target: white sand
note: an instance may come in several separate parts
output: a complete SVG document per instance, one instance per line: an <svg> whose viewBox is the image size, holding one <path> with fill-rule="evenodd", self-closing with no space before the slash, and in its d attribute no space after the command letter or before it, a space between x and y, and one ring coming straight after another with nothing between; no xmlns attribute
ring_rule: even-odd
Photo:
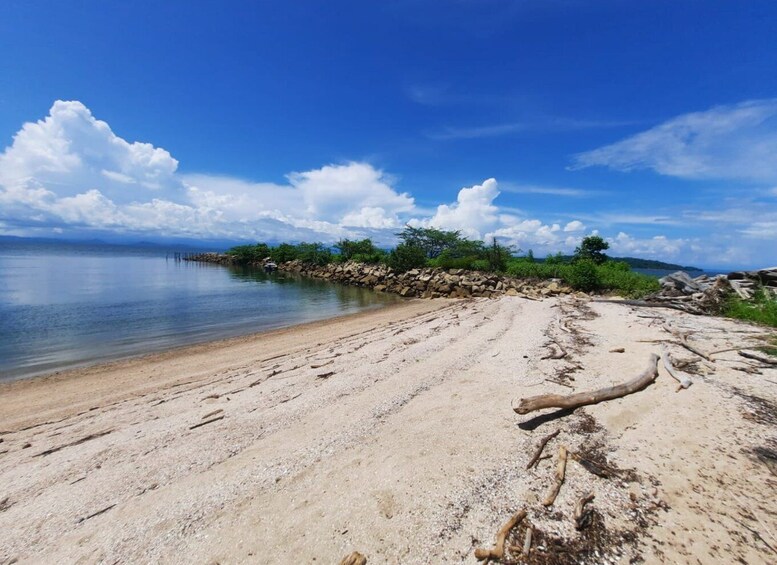
<svg viewBox="0 0 777 565"><path fill-rule="evenodd" d="M774 563L777 553L777 513L775 471L753 454L757 446L777 450L777 369L751 374L734 370L745 365L735 352L720 353L690 389L675 393L676 383L662 370L655 384L632 396L585 408L529 430L525 424L538 420L512 412L511 399L548 392L566 394L574 390L548 381L562 368L579 365L570 382L575 391L597 388L630 379L644 369L650 354L661 346L644 340L671 338L651 316L661 316L696 332L692 337L705 352L748 344L763 329L715 318L697 318L661 309L635 309L615 304L589 304L596 317L570 298L537 302L503 296L500 300L414 301L382 310L28 381L0 385L0 562L337 563L346 553L359 549L371 563L474 563L473 548L492 545L496 530L516 509L525 508L539 532L580 540L570 520L575 500L590 491L612 540L597 547L601 555L576 554L581 561L625 563L638 554L648 563ZM570 459L566 481L554 506L546 510L539 504L550 484L558 445L586 454L595 444L611 465L634 473L603 480ZM545 452L554 456L530 471L524 469L541 436L561 428ZM560 340L570 357L543 360L550 337ZM694 355L673 344L674 356L692 359ZM194 425L220 416L224 418L190 430ZM561 321L579 333L562 331ZM635 543L620 541L633 532Z"/></svg>

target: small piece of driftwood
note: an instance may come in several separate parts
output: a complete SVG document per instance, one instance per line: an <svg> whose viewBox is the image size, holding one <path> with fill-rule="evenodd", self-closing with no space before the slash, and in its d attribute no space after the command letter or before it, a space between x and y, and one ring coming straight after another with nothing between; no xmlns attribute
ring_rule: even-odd
<svg viewBox="0 0 777 565"><path fill-rule="evenodd" d="M524 542L521 553L525 558L530 554L532 542L533 530L533 526L530 524L527 528L525 533Z"/></svg>
<svg viewBox="0 0 777 565"><path fill-rule="evenodd" d="M533 456L529 462L526 467L527 470L534 466L538 462L541 455L545 447L549 441L557 436L560 432L560 430L556 430L543 438Z"/></svg>
<svg viewBox="0 0 777 565"><path fill-rule="evenodd" d="M568 453L566 447L562 445L559 448L559 458L554 478L554 482L545 498L541 503L545 506L550 506L554 503L556 498L565 479L565 473L567 457Z"/></svg>
<svg viewBox="0 0 777 565"><path fill-rule="evenodd" d="M221 420L225 418L225 414L221 414L221 415L198 423L193 425L189 427L189 430L193 430L198 428Z"/></svg>
<svg viewBox="0 0 777 565"><path fill-rule="evenodd" d="M559 342L554 340L548 345L554 345L559 349L556 351L551 348L551 353L545 356L541 357L542 360L551 359L560 359L565 358L568 354L567 352Z"/></svg>
<svg viewBox="0 0 777 565"><path fill-rule="evenodd" d="M574 515L575 526L577 530L583 529L590 521L590 511L586 512L585 506L595 498L595 494L591 493L581 498L575 506Z"/></svg>
<svg viewBox="0 0 777 565"><path fill-rule="evenodd" d="M662 348L662 358L664 367L671 377L678 381L680 388L685 389L689 388L694 382L687 376L679 372L673 365L666 347L665 344Z"/></svg>
<svg viewBox="0 0 777 565"><path fill-rule="evenodd" d="M619 348L614 348L609 351L611 353L623 353L625 352L625 348L621 347L617 347Z"/></svg>
<svg viewBox="0 0 777 565"><path fill-rule="evenodd" d="M497 534L495 546L489 550L482 548L476 548L475 555L476 559L480 561L493 560L499 561L504 557L505 549L505 542L507 537L511 530L523 520L526 516L526 510L521 510L512 516L500 529Z"/></svg>
<svg viewBox="0 0 777 565"><path fill-rule="evenodd" d="M366 557L360 553L355 551L344 557L340 562L339 565L366 565L367 561Z"/></svg>
<svg viewBox="0 0 777 565"><path fill-rule="evenodd" d="M714 362L710 355L700 350L688 341L688 334L675 329L667 323L663 325L664 330L678 338L682 346L689 351L697 355L710 362Z"/></svg>
<svg viewBox="0 0 777 565"><path fill-rule="evenodd" d="M657 368L659 356L651 353L649 365L639 376L622 384L597 390L577 393L565 396L553 394L547 394L521 399L518 405L512 409L519 414L527 414L534 411L546 408L557 408L572 409L622 397L642 390L651 384L658 376Z"/></svg>
<svg viewBox="0 0 777 565"><path fill-rule="evenodd" d="M756 354L745 351L738 351L738 354L743 357L761 362L762 363L769 365L777 366L777 359L772 359Z"/></svg>

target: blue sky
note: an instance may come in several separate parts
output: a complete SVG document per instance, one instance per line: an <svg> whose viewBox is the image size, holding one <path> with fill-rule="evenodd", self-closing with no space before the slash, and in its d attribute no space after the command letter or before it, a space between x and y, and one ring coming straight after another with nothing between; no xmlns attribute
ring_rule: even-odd
<svg viewBox="0 0 777 565"><path fill-rule="evenodd" d="M632 0L397 0L390 2L56 2L5 0L0 7L0 128L0 234L120 239L321 240L368 236L388 245L403 223L458 229L473 237L494 237L536 254L572 250L582 236L596 232L609 239L614 253L719 267L777 265L777 3L772 1Z"/></svg>

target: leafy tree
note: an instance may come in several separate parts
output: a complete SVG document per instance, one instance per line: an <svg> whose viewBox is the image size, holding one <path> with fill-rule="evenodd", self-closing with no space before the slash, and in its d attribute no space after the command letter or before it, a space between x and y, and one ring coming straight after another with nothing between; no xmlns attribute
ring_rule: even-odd
<svg viewBox="0 0 777 565"><path fill-rule="evenodd" d="M532 249L529 249L525 257L525 260L532 263L536 260L535 259Z"/></svg>
<svg viewBox="0 0 777 565"><path fill-rule="evenodd" d="M368 237L362 240L355 240L343 239L337 242L334 246L339 252L343 259L347 261L351 259L356 255L372 255L379 251Z"/></svg>
<svg viewBox="0 0 777 565"><path fill-rule="evenodd" d="M548 254L544 262L549 265L559 265L564 263L564 256L559 252L555 254Z"/></svg>
<svg viewBox="0 0 777 565"><path fill-rule="evenodd" d="M449 231L432 228L417 228L407 225L401 232L396 234L405 244L421 249L427 258L433 259L442 254L445 250L453 247L465 240L461 236L459 231Z"/></svg>
<svg viewBox="0 0 777 565"><path fill-rule="evenodd" d="M298 258L298 251L296 246L286 243L282 243L271 250L271 257L277 264L294 260Z"/></svg>
<svg viewBox="0 0 777 565"><path fill-rule="evenodd" d="M592 259L580 259L575 261L571 268L567 277L567 281L573 288L587 292L593 291L601 287L601 280L597 269L597 265Z"/></svg>
<svg viewBox="0 0 777 565"><path fill-rule="evenodd" d="M607 260L607 256L603 252L609 248L609 245L601 236L595 235L584 237L579 247L575 249L574 257L576 261L585 260L589 260L596 264L602 264Z"/></svg>
<svg viewBox="0 0 777 565"><path fill-rule="evenodd" d="M332 254L328 247L321 243L301 243L296 246L296 258L306 263L318 265L326 265L332 261Z"/></svg>
<svg viewBox="0 0 777 565"><path fill-rule="evenodd" d="M264 243L258 243L255 245L246 245L236 246L228 250L227 254L231 256L239 263L248 263L261 261L270 255L270 247Z"/></svg>
<svg viewBox="0 0 777 565"><path fill-rule="evenodd" d="M397 271L404 272L416 268L424 267L426 265L427 257L425 250L419 246L406 243L400 243L389 255L386 262L388 266Z"/></svg>
<svg viewBox="0 0 777 565"><path fill-rule="evenodd" d="M494 237L491 245L485 254L489 265L489 270L494 271L504 271L510 258L512 257L512 251L510 247L498 244L496 238Z"/></svg>

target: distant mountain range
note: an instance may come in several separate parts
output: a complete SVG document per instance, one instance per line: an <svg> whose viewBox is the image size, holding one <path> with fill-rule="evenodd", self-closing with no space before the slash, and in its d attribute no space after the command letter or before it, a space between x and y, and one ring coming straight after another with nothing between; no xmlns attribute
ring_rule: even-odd
<svg viewBox="0 0 777 565"><path fill-rule="evenodd" d="M246 242L219 240L202 240L178 239L172 238L165 241L114 241L95 238L85 240L81 239L51 238L7 236L0 235L0 242L9 242L39 244L56 244L110 246L158 249L162 250L202 252L207 251L221 251ZM631 267L636 269L681 270L691 272L704 272L701 268L670 263L654 260L629 257L610 257L613 260L626 262ZM571 260L573 256L563 256L564 260ZM543 259L538 258L540 263Z"/></svg>

